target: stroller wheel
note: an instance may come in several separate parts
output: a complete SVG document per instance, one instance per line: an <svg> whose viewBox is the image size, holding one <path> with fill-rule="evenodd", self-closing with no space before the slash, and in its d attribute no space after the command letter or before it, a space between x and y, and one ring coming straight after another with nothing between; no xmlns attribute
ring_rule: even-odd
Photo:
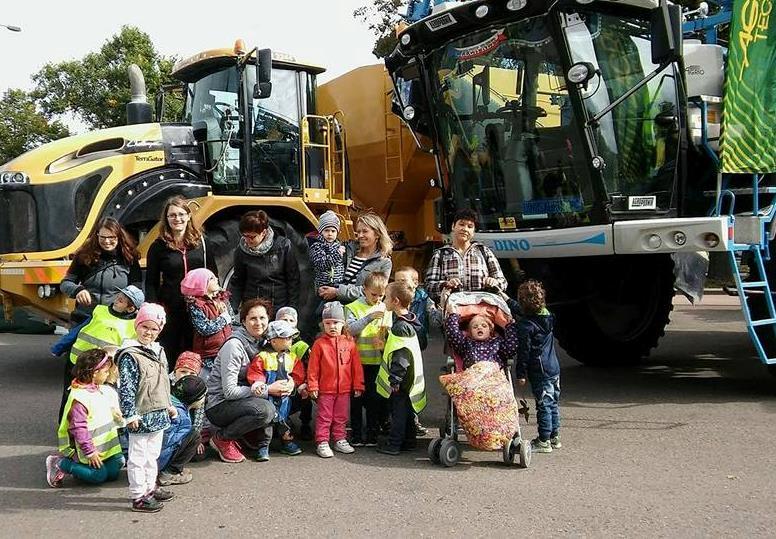
<svg viewBox="0 0 776 539"><path fill-rule="evenodd" d="M433 439L432 439L428 446L428 454L430 461L434 464L440 464L440 452L441 446L443 439L438 437Z"/></svg>
<svg viewBox="0 0 776 539"><path fill-rule="evenodd" d="M460 461L460 450L458 442L448 438L441 441L439 457L441 464L447 467L453 467Z"/></svg>
<svg viewBox="0 0 776 539"><path fill-rule="evenodd" d="M530 443L530 441L525 440L521 440L518 444L519 461L518 461L520 468L528 468L530 465L532 454Z"/></svg>
<svg viewBox="0 0 776 539"><path fill-rule="evenodd" d="M515 439L511 439L504 443L502 450L502 457L505 464L511 464L514 462L515 454L515 445L514 447Z"/></svg>

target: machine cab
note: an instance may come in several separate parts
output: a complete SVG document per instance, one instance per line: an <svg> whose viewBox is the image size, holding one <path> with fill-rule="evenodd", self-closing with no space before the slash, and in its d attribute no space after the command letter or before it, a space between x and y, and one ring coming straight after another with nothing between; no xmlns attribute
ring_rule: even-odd
<svg viewBox="0 0 776 539"><path fill-rule="evenodd" d="M256 83L255 54L246 57L238 42L234 50L222 49L204 52L178 63L173 70L173 76L186 83L183 121L193 126L195 138L203 144L206 167L214 194L290 195L301 191L305 187L321 187L324 180L326 154L315 143L320 141L322 131L315 120L315 99L316 77L324 68L297 63L291 56L272 53L271 93L257 96Z"/></svg>

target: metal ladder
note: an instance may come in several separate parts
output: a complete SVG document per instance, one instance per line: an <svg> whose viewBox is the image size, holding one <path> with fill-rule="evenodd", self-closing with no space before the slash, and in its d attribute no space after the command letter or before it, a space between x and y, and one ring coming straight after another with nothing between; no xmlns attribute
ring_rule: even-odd
<svg viewBox="0 0 776 539"><path fill-rule="evenodd" d="M766 276L764 261L770 260L769 241L766 226L770 224L776 212L776 204L772 204L768 212L761 216L759 205L759 194L764 191L759 184L763 177L755 174L753 178L752 199L752 218L758 220L759 232L757 241L739 243L735 241L735 225L736 217L734 213L735 197L733 190L725 190L721 192L716 205L717 214L721 215L721 207L724 199L731 199L727 214L729 222L728 226L730 243L729 244L728 259L734 278L747 330L761 362L766 365L776 365L776 358L768 356L763 345L761 332L772 332L776 341L776 310L770 285ZM736 253L749 252L759 280L743 280ZM767 313L765 318L753 319L749 301L753 294L760 294L764 297ZM770 188L765 188L769 194Z"/></svg>

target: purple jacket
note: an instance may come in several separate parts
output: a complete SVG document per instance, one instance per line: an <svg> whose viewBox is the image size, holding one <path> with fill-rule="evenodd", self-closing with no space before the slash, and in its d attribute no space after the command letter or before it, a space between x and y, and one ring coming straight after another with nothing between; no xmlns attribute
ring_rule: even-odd
<svg viewBox="0 0 776 539"><path fill-rule="evenodd" d="M518 348L517 327L514 321L506 325L504 338L498 334L486 341L477 341L467 336L460 326L460 315L454 313L449 315L445 322L445 331L447 342L455 354L461 356L465 369L477 362L484 361L499 362L503 367L510 358L515 356Z"/></svg>

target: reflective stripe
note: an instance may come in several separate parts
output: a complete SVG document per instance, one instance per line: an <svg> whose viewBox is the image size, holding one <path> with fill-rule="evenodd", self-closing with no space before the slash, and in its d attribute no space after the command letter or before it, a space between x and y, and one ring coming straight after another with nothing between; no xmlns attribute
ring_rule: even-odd
<svg viewBox="0 0 776 539"><path fill-rule="evenodd" d="M95 450L99 453L107 453L110 449L118 447L120 451L120 442L118 437L114 437L99 445L95 445Z"/></svg>
<svg viewBox="0 0 776 539"><path fill-rule="evenodd" d="M356 338L356 344L362 364L369 365L379 365L383 355L383 346L377 346L374 340L380 340L382 327L380 323L385 324L389 323L389 319L390 313L386 312L382 320L374 320L369 323ZM365 303L361 298L345 306L356 319L361 319L368 315L374 307Z"/></svg>
<svg viewBox="0 0 776 539"><path fill-rule="evenodd" d="M96 337L88 334L79 334L78 340L84 341L93 345L93 348L101 347L113 344L110 342Z"/></svg>

